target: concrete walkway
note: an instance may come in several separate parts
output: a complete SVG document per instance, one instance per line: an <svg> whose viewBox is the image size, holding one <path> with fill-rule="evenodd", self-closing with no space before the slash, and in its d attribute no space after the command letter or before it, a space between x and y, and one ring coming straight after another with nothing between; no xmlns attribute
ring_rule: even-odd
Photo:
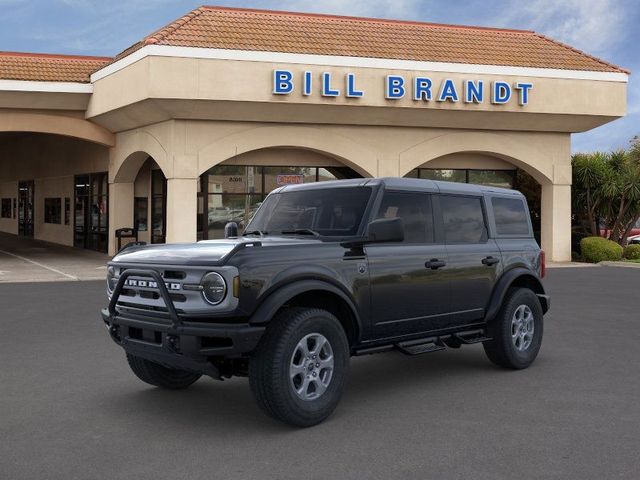
<svg viewBox="0 0 640 480"><path fill-rule="evenodd" d="M46 242L24 238L0 232L0 283L66 281L101 280L105 278L106 272L106 262L110 259L108 255L96 252L53 244Z"/></svg>

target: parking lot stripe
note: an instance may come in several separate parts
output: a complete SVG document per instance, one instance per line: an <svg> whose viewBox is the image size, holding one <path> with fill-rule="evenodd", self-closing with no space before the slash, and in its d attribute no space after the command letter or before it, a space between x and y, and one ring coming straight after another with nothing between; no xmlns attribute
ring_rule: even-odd
<svg viewBox="0 0 640 480"><path fill-rule="evenodd" d="M30 259L6 251L0 250L0 254L1 253L17 258L21 260L32 264L50 271L66 277L70 279L78 281L79 279L78 277L68 274L64 272Z"/></svg>

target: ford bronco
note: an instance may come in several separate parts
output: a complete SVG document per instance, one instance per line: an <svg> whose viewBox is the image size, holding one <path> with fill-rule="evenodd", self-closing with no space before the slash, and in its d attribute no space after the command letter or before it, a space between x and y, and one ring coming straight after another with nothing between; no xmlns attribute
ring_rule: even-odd
<svg viewBox="0 0 640 480"><path fill-rule="evenodd" d="M516 190L416 179L380 178L347 180L280 187L269 194L240 236L230 223L228 238L187 244L128 246L108 264L107 289L110 303L101 313L111 338L125 350L129 366L143 382L166 389L186 389L203 375L218 379L246 376L259 406L269 415L294 426L310 426L325 420L336 407L345 386L351 356L397 350L409 356L481 342L490 361L504 368L521 369L528 367L539 353L543 331L543 316L550 306L541 281L545 271L544 254L535 241L525 198Z"/></svg>

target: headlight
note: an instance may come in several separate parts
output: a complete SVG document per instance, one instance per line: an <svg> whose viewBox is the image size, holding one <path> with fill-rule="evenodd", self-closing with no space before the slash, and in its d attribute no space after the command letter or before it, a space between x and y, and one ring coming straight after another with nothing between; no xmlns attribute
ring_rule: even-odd
<svg viewBox="0 0 640 480"><path fill-rule="evenodd" d="M220 303L224 300L226 294L227 288L225 280L219 273L211 272L205 275L202 280L202 288L203 286L202 294L204 298L209 304L216 305Z"/></svg>
<svg viewBox="0 0 640 480"><path fill-rule="evenodd" d="M114 292L113 291L116 285L115 274L115 268L111 266L107 268L107 289L110 294Z"/></svg>

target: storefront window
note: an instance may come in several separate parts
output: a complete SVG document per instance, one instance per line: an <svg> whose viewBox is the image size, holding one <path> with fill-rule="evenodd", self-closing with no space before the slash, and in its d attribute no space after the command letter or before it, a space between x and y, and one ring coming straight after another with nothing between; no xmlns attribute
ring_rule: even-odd
<svg viewBox="0 0 640 480"><path fill-rule="evenodd" d="M11 218L12 211L11 210L11 198L3 198L1 201L1 217L4 218Z"/></svg>
<svg viewBox="0 0 640 480"><path fill-rule="evenodd" d="M514 170L469 170L469 183L485 185L506 188L513 188L516 171Z"/></svg>
<svg viewBox="0 0 640 480"><path fill-rule="evenodd" d="M440 169L418 168L409 172L406 176L408 178L417 178L464 183L469 183L499 187L508 188L514 188L516 174L516 170L492 170L470 169Z"/></svg>
<svg viewBox="0 0 640 480"><path fill-rule="evenodd" d="M467 170L455 169L419 169L419 178L425 179L454 182L467 183Z"/></svg>
<svg viewBox="0 0 640 480"><path fill-rule="evenodd" d="M61 198L45 198L44 201L45 223L54 224L61 224L61 220L62 206Z"/></svg>
<svg viewBox="0 0 640 480"><path fill-rule="evenodd" d="M214 167L202 175L198 191L198 239L215 239L224 237L224 226L231 221L238 223L240 232L244 229L268 193L281 186L347 178L358 178L359 174L346 167L307 167L285 166L244 166L223 165Z"/></svg>

